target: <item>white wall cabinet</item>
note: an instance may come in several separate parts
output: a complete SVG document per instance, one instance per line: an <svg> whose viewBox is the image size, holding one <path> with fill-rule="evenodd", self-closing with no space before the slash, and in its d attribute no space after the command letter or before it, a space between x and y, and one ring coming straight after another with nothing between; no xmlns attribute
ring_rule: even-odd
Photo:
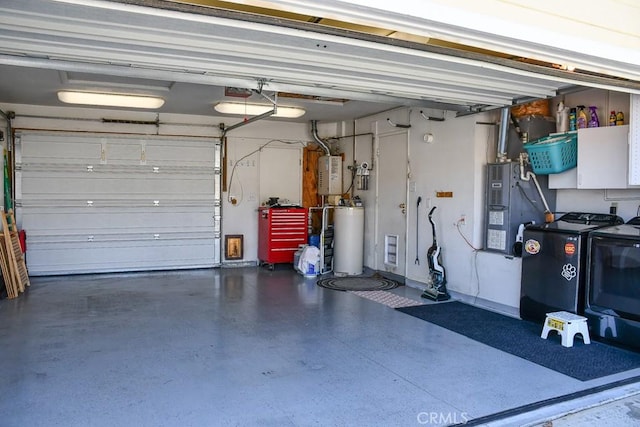
<svg viewBox="0 0 640 427"><path fill-rule="evenodd" d="M629 135L629 125L579 129L577 143L577 167L561 173L549 175L549 187L555 189L620 189L631 188L628 183Z"/></svg>

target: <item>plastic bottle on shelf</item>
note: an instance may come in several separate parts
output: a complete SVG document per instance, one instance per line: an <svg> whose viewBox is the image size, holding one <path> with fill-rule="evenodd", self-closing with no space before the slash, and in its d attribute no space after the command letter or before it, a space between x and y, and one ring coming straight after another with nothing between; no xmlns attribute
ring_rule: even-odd
<svg viewBox="0 0 640 427"><path fill-rule="evenodd" d="M576 108L570 108L569 111L569 131L575 131L577 128L577 119Z"/></svg>
<svg viewBox="0 0 640 427"><path fill-rule="evenodd" d="M558 104L557 109L556 119L557 125L557 132L567 132L569 129L569 118L568 113L569 111L567 107L565 106L563 100Z"/></svg>
<svg viewBox="0 0 640 427"><path fill-rule="evenodd" d="M588 120L587 115L585 111L585 106L581 105L578 106L578 107L576 123L577 125L577 129L580 129L587 128Z"/></svg>
<svg viewBox="0 0 640 427"><path fill-rule="evenodd" d="M595 106L590 106L589 108L590 114L590 118L588 122L588 127L592 128L599 127L599 119L597 113L597 107Z"/></svg>
<svg viewBox="0 0 640 427"><path fill-rule="evenodd" d="M617 126L621 126L624 125L624 116L623 112L619 111L616 115L616 124Z"/></svg>
<svg viewBox="0 0 640 427"><path fill-rule="evenodd" d="M616 126L616 113L613 109L610 113L609 120L609 126Z"/></svg>

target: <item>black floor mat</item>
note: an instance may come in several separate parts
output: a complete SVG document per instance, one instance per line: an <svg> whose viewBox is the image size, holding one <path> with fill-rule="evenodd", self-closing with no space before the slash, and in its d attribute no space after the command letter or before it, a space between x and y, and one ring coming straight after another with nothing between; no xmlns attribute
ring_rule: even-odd
<svg viewBox="0 0 640 427"><path fill-rule="evenodd" d="M336 277L319 279L316 285L329 289L343 291L364 291L389 290L398 287L399 283L389 279L376 275L369 277L362 276Z"/></svg>
<svg viewBox="0 0 640 427"><path fill-rule="evenodd" d="M445 328L487 345L580 380L586 381L640 367L640 354L594 341L587 345L583 343L580 337L575 337L573 347L569 348L562 346L558 335L553 331L546 340L541 338L542 325L506 316L459 302L444 303L398 308L397 310Z"/></svg>

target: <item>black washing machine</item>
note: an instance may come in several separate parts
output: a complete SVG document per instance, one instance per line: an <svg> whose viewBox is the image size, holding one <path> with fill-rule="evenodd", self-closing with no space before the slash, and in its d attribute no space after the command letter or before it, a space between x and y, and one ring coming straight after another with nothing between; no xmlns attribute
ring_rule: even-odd
<svg viewBox="0 0 640 427"><path fill-rule="evenodd" d="M591 232L603 227L625 223L621 217L609 214L569 212L550 224L533 224L526 227L523 236L522 267L520 309L520 318L541 323L545 321L546 313L557 311L566 311L583 315L585 302L585 288L587 236Z"/></svg>
<svg viewBox="0 0 640 427"><path fill-rule="evenodd" d="M635 217L626 224L598 229L589 235L588 242L585 315L588 319L591 336L606 341L640 349L640 217Z"/></svg>

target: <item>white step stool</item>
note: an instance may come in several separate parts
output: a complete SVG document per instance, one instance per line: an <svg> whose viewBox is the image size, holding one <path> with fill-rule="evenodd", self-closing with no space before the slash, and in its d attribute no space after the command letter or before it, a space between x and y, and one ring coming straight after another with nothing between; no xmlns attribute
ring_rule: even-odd
<svg viewBox="0 0 640 427"><path fill-rule="evenodd" d="M551 330L557 331L561 336L561 344L565 347L573 347L574 336L578 333L582 335L583 342L586 344L590 344L590 340L587 322L585 317L564 311L546 313L546 318L542 333L540 338L547 339L548 335Z"/></svg>

